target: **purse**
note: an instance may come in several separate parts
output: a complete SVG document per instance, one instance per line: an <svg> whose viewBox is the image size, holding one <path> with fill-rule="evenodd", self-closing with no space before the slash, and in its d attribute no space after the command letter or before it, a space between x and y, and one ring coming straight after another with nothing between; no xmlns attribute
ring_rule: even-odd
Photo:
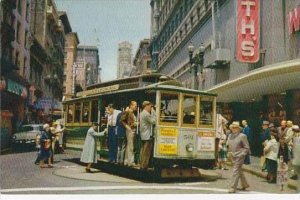
<svg viewBox="0 0 300 200"><path fill-rule="evenodd" d="M44 145L44 150L48 151L50 149L51 145L51 141L49 140L45 140Z"/></svg>

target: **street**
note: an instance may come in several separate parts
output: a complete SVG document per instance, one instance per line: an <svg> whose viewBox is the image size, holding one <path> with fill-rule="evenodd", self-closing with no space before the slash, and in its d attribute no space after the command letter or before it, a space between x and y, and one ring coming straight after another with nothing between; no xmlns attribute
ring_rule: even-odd
<svg viewBox="0 0 300 200"><path fill-rule="evenodd" d="M183 182L179 181L164 183L145 183L135 180L106 173L93 168L94 173L88 175L84 171L84 166L80 165L77 161L80 156L80 151L70 150L66 150L64 154L55 154L54 161L54 168L50 169L41 169L33 163L36 157L36 151L31 151L16 153L10 152L5 155L1 155L1 193L4 194L223 194L227 193L227 188L232 174L232 170L216 170L216 172L221 174L221 178L215 181L209 181ZM269 184L266 180L250 174L246 172L246 177L250 184L249 191L244 191L238 190L238 194L263 194L267 193L284 194L294 194L297 192L286 187L282 193L279 186L275 184Z"/></svg>

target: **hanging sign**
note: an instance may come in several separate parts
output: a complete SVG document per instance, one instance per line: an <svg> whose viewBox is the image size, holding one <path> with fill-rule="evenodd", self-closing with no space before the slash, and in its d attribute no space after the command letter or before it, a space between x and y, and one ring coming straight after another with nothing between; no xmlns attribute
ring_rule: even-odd
<svg viewBox="0 0 300 200"><path fill-rule="evenodd" d="M260 0L237 0L237 38L236 57L238 61L246 63L255 63L259 60L260 50Z"/></svg>

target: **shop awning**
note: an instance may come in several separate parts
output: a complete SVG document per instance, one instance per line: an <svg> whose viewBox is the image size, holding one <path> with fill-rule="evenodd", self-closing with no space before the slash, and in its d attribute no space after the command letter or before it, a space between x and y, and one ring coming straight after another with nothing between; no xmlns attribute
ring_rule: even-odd
<svg viewBox="0 0 300 200"><path fill-rule="evenodd" d="M39 109L58 110L62 110L63 108L62 103L54 99L50 98L42 98L40 99L34 104L34 108Z"/></svg>
<svg viewBox="0 0 300 200"><path fill-rule="evenodd" d="M233 80L230 80L217 85L205 91L218 94L217 101L220 102L245 102L256 101L261 100L263 95L273 94L277 93L281 93L287 90L296 89L300 89L300 59L297 59L288 61L274 64L263 67L252 71Z"/></svg>

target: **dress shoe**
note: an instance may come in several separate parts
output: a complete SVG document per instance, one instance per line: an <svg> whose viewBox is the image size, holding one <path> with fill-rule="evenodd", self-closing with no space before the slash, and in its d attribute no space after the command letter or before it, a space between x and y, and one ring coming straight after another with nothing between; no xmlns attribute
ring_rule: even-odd
<svg viewBox="0 0 300 200"><path fill-rule="evenodd" d="M241 190L246 191L248 187L249 189L250 186L248 184L247 186L243 186L241 189Z"/></svg>
<svg viewBox="0 0 300 200"><path fill-rule="evenodd" d="M228 191L228 193L236 193L236 190L232 188L231 187Z"/></svg>
<svg viewBox="0 0 300 200"><path fill-rule="evenodd" d="M86 168L85 171L86 169L86 173L92 173L90 169Z"/></svg>

